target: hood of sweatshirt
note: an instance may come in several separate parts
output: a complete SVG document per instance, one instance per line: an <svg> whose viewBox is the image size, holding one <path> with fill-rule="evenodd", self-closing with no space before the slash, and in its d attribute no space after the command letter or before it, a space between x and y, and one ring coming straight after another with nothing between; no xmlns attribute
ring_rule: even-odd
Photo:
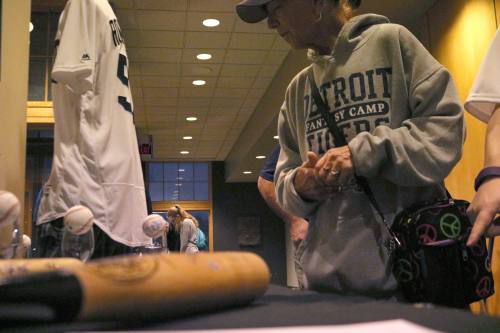
<svg viewBox="0 0 500 333"><path fill-rule="evenodd" d="M391 23L387 17L375 14L365 14L353 17L349 21L345 23L336 39L330 55L320 55L315 50L309 49L308 52L308 58L314 63L319 64L331 62L335 57L335 53L339 51L339 47L350 49L352 51L364 44L368 39L375 29L368 29L374 26L382 24Z"/></svg>

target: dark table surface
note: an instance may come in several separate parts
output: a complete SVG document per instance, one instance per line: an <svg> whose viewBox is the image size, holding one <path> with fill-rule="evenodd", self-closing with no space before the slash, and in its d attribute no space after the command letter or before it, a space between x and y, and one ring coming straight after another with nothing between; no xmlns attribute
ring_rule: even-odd
<svg viewBox="0 0 500 333"><path fill-rule="evenodd" d="M265 295L248 306L228 309L216 312L199 314L180 318L137 322L105 322L43 323L35 321L11 322L0 317L0 330L7 332L60 332L92 330L169 330L243 328L322 325L331 325L360 323L396 319L403 319L436 330L447 332L500 332L500 317L492 317L481 315L476 315L464 310L451 309L426 305L418 306L387 301L380 301L359 297L349 297L332 294L320 294L308 291L298 291L279 286L270 286Z"/></svg>

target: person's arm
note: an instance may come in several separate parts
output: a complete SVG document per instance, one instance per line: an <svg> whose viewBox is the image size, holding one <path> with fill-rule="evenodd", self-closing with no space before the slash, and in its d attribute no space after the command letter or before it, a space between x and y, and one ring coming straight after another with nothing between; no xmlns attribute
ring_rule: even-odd
<svg viewBox="0 0 500 333"><path fill-rule="evenodd" d="M495 105L495 110L488 123L486 138L485 163L485 167L494 166L500 166L500 104Z"/></svg>
<svg viewBox="0 0 500 333"><path fill-rule="evenodd" d="M267 180L259 176L257 184L259 192L267 204L278 217L285 221L289 221L289 220L292 215L283 210L276 200L275 188L273 182Z"/></svg>
<svg viewBox="0 0 500 333"><path fill-rule="evenodd" d="M259 176L257 185L262 197L275 214L279 216L282 220L289 224L290 228L290 236L293 241L303 240L307 234L308 228L308 222L302 218L289 213L284 210L278 203L276 198L275 189L274 183L263 178Z"/></svg>
<svg viewBox="0 0 500 333"><path fill-rule="evenodd" d="M489 236L495 236L500 235L500 225L491 224L496 214L500 213L500 177L492 177L484 181L478 189L468 210L468 214L471 220L475 222L468 240L467 245L472 245L476 243L485 232ZM496 104L495 110L488 123L486 138L485 153L485 167L500 167L500 104Z"/></svg>
<svg viewBox="0 0 500 333"><path fill-rule="evenodd" d="M412 34L401 27L399 39L404 69L407 74L408 98L408 110L393 110L392 112L408 112L408 117L397 128L383 125L377 127L371 132L361 132L348 143L356 175L369 178L381 176L397 185L406 186L426 186L442 182L459 160L461 156L465 130L463 111L456 88L449 72L431 56Z"/></svg>
<svg viewBox="0 0 500 333"><path fill-rule="evenodd" d="M296 130L297 127L295 113L288 110L287 104L284 104L280 111L278 119L278 134L280 139L281 153L276 168L274 179L274 183L276 190L276 198L279 205L288 212L294 215L302 217L307 217L311 215L322 201L329 195L328 190L325 186L317 181L315 174L314 167L319 157L314 152L307 152L302 160Z"/></svg>

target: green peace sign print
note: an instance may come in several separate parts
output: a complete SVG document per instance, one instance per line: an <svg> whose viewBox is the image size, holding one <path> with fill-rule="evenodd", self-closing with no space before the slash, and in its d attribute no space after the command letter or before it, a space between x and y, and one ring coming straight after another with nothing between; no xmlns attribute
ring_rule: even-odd
<svg viewBox="0 0 500 333"><path fill-rule="evenodd" d="M454 238L458 237L461 233L461 223L459 218L456 214L447 213L442 216L440 220L440 228L444 235L450 238Z"/></svg>

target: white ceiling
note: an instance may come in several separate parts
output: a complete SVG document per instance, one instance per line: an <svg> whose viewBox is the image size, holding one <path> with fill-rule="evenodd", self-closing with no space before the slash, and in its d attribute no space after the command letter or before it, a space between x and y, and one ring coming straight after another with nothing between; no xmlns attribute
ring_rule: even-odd
<svg viewBox="0 0 500 333"><path fill-rule="evenodd" d="M247 24L241 21L234 12L234 7L241 0L112 0L116 8L116 13L125 37L130 61L129 74L135 107L135 120L139 133L152 135L155 160L226 161L226 177L228 181L255 181L262 161L254 159L257 154L267 154L274 143L272 137L275 131L275 119L288 81L301 68L307 64L304 51L291 51L288 45L275 33L267 28L266 22ZM432 5L436 0L364 0L360 12L374 12L386 15L393 21L409 25ZM221 23L218 27L206 28L201 24L204 18L218 18ZM63 4L64 0L33 0L33 4ZM199 53L210 53L214 56L209 61L199 61L195 56ZM201 79L207 81L205 86L192 86L192 80ZM185 121L187 116L194 116L199 119L192 123ZM243 175L241 171L248 170L254 171L252 175ZM192 136L193 140L183 140L182 136ZM181 150L189 151L189 155L180 155Z"/></svg>

